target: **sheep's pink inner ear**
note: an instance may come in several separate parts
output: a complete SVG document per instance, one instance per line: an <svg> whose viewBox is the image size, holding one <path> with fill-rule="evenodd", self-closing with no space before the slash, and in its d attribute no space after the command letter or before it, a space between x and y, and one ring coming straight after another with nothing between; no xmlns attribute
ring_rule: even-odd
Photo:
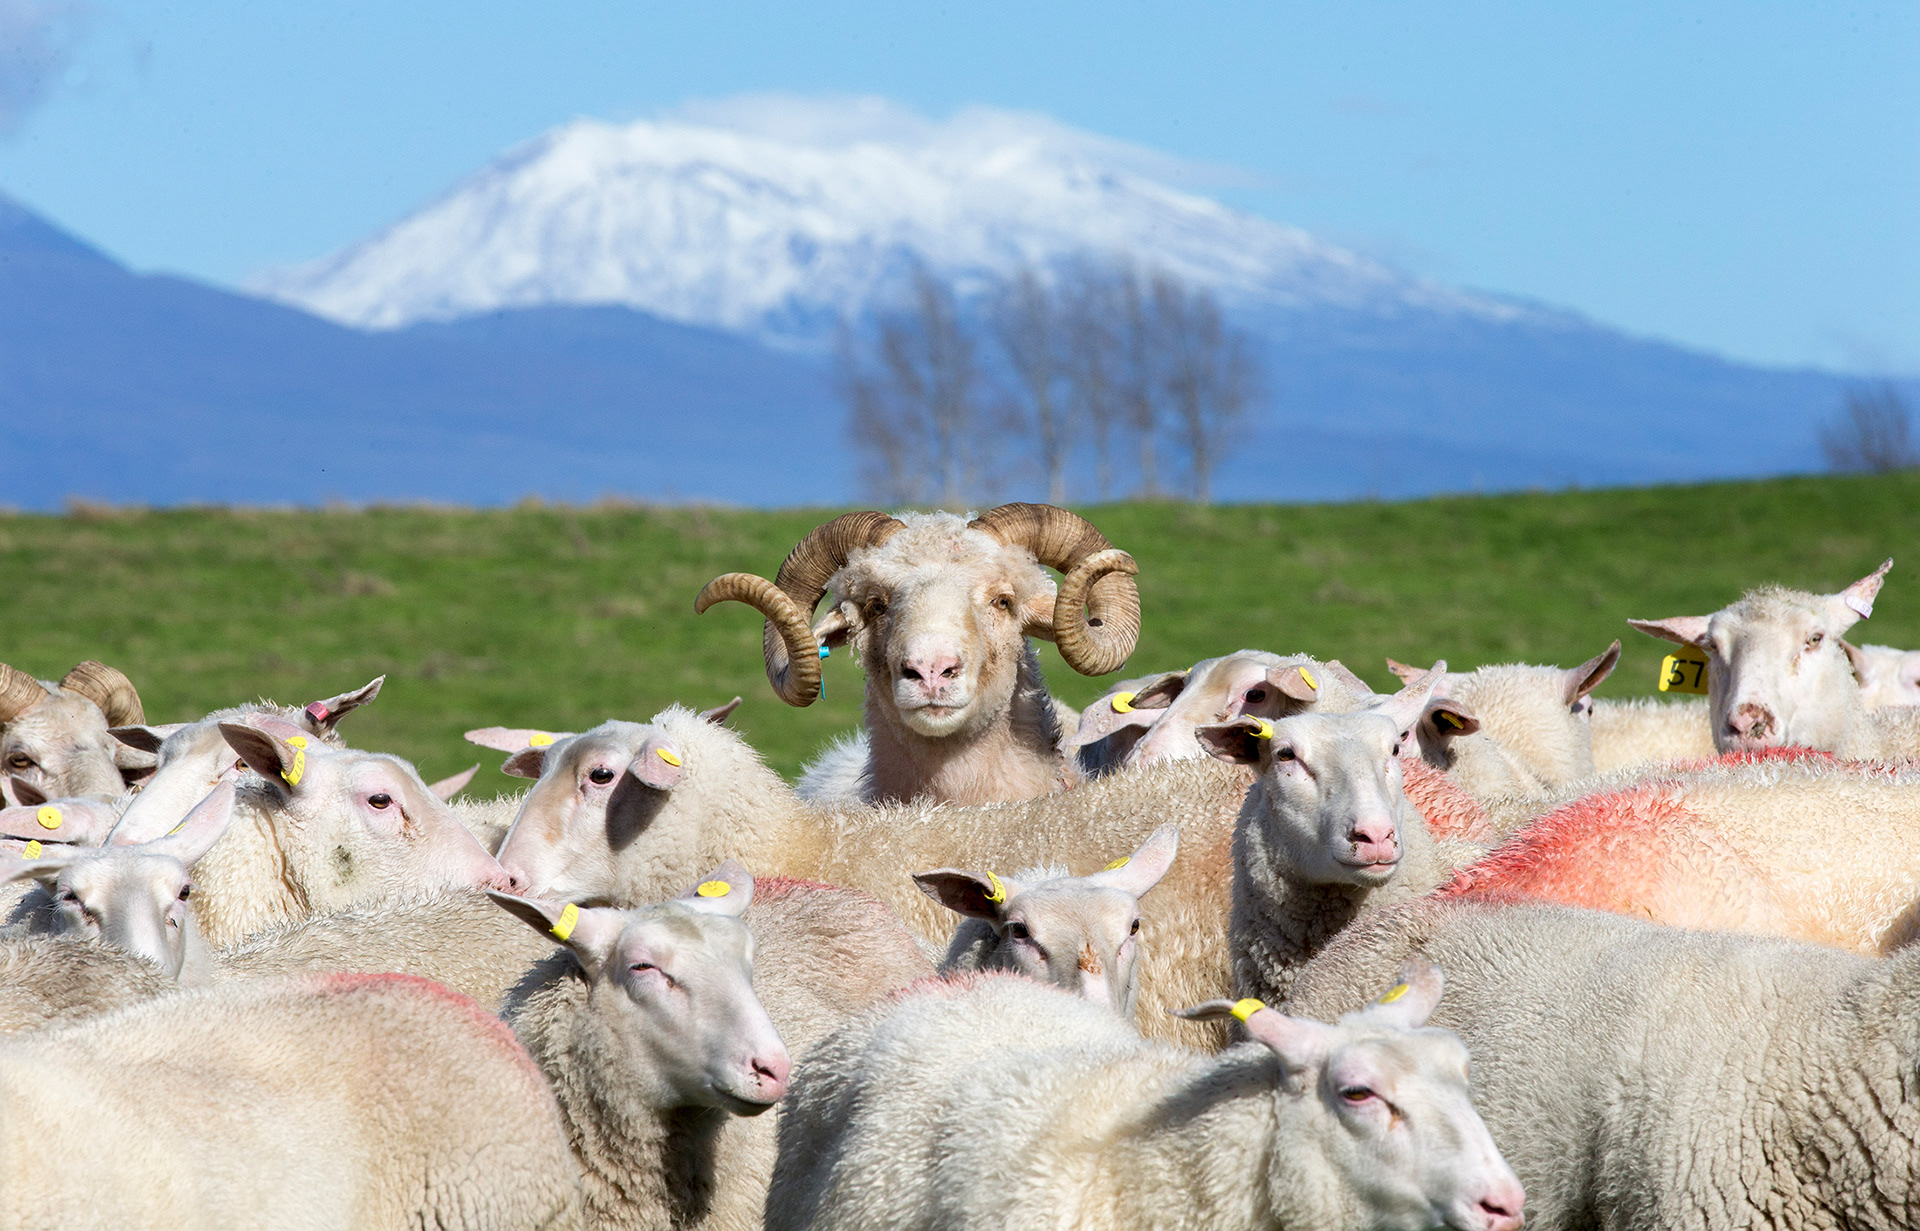
<svg viewBox="0 0 1920 1231"><path fill-rule="evenodd" d="M1566 672L1565 702L1570 705L1589 694L1603 682L1618 664L1622 644L1616 639L1607 651Z"/></svg>
<svg viewBox="0 0 1920 1231"><path fill-rule="evenodd" d="M1651 636L1678 644L1706 647L1710 620L1710 616L1687 616L1653 620L1628 619L1629 626Z"/></svg>
<svg viewBox="0 0 1920 1231"><path fill-rule="evenodd" d="M1184 671L1165 673L1137 692L1131 703L1135 710L1156 710L1169 708L1174 700L1183 692L1188 679L1188 673Z"/></svg>
<svg viewBox="0 0 1920 1231"><path fill-rule="evenodd" d="M912 875L916 885L930 898L964 916L996 922L1001 918L1007 901L1013 896L1003 880L997 887L985 876L964 870L947 868Z"/></svg>
<svg viewBox="0 0 1920 1231"><path fill-rule="evenodd" d="M1845 606L1862 618L1871 617L1874 601L1881 588L1885 576L1894 562L1889 557L1876 571L1846 587L1838 596Z"/></svg>
<svg viewBox="0 0 1920 1231"><path fill-rule="evenodd" d="M229 745L249 769L270 780L281 779L286 766L293 760L290 748L266 733L247 725L223 722L219 724L219 729Z"/></svg>
<svg viewBox="0 0 1920 1231"><path fill-rule="evenodd" d="M642 783L656 790L669 790L679 782L684 772L684 759L676 744L662 736L649 736L629 765L629 772Z"/></svg>
<svg viewBox="0 0 1920 1231"><path fill-rule="evenodd" d="M1397 677L1404 682L1417 678L1422 673L1422 669L1400 662L1388 657L1386 661L1390 671Z"/></svg>
<svg viewBox="0 0 1920 1231"><path fill-rule="evenodd" d="M477 762L467 770L435 782L429 785L429 791L444 802L450 800L470 783L480 766Z"/></svg>
<svg viewBox="0 0 1920 1231"><path fill-rule="evenodd" d="M1473 733L1481 729L1481 723L1469 708L1460 703L1452 701L1431 701L1421 719L1425 732L1440 740Z"/></svg>
<svg viewBox="0 0 1920 1231"><path fill-rule="evenodd" d="M730 702L701 711L700 716L703 720L713 725L722 726L730 716L742 703L742 696L735 696Z"/></svg>
<svg viewBox="0 0 1920 1231"><path fill-rule="evenodd" d="M1287 1069L1297 1073L1311 1068L1323 1061L1330 1051L1334 1028L1309 1019L1290 1017L1269 1008L1260 1008L1245 1019L1245 1026L1249 1036L1269 1047Z"/></svg>
<svg viewBox="0 0 1920 1231"><path fill-rule="evenodd" d="M1424 1025L1438 1004L1444 989L1444 978L1438 966L1426 958L1414 955L1403 964L1398 981L1365 1010L1371 1016L1402 1028L1413 1029Z"/></svg>
<svg viewBox="0 0 1920 1231"><path fill-rule="evenodd" d="M535 779L542 775L547 748L523 748L508 758L501 767L501 772L510 776Z"/></svg>
<svg viewBox="0 0 1920 1231"><path fill-rule="evenodd" d="M1194 734L1203 749L1215 758L1232 763L1255 764L1260 763L1262 746L1271 742L1255 737L1260 728L1257 722L1252 723L1236 721L1223 724L1202 725L1194 728Z"/></svg>
<svg viewBox="0 0 1920 1231"><path fill-rule="evenodd" d="M1269 671L1267 681L1284 694L1298 701L1311 702L1317 699L1318 691L1315 685L1308 682L1300 667L1296 666L1289 666Z"/></svg>

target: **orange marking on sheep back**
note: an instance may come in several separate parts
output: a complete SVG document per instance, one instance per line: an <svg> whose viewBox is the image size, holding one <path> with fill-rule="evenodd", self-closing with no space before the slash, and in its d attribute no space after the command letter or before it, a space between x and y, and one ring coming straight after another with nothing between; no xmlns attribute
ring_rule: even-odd
<svg viewBox="0 0 1920 1231"><path fill-rule="evenodd" d="M828 883L783 876L755 877L754 890L756 897L767 898L819 892L823 891L864 895L859 891Z"/></svg>
<svg viewBox="0 0 1920 1231"><path fill-rule="evenodd" d="M1735 767L1779 763L1790 764L1811 761L1826 764L1838 764L1838 758L1830 752L1801 746L1779 746L1752 750L1723 753L1712 757L1689 759L1673 763L1669 768L1676 771L1691 772L1717 767Z"/></svg>
<svg viewBox="0 0 1920 1231"><path fill-rule="evenodd" d="M435 1003L460 1011L478 1028L480 1034L544 1082L545 1075L506 1022L470 997L433 980L410 974L335 972L308 976L301 980L316 994L334 996L394 994Z"/></svg>
<svg viewBox="0 0 1920 1231"><path fill-rule="evenodd" d="M1491 841L1495 835L1485 811L1473 797L1459 787L1444 773L1415 758L1402 758L1403 791L1408 800L1426 821L1430 832L1437 838L1451 838L1482 842Z"/></svg>
<svg viewBox="0 0 1920 1231"><path fill-rule="evenodd" d="M1678 796L1673 783L1656 782L1627 791L1589 795L1559 808L1520 830L1486 857L1465 869L1438 892L1441 897L1504 902L1523 897L1641 916L1653 913L1644 905L1671 875L1674 851L1697 841L1707 826L1703 818Z"/></svg>

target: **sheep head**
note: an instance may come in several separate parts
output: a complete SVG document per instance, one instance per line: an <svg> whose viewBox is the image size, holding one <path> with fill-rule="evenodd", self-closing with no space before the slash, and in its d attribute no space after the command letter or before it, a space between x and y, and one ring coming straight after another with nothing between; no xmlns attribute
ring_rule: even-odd
<svg viewBox="0 0 1920 1231"><path fill-rule="evenodd" d="M5 664L0 664L0 773L26 782L47 797L114 796L155 764L152 756L123 746L108 732L111 726L142 720L141 704L134 687L123 673L91 660L77 665L57 684L43 683Z"/></svg>

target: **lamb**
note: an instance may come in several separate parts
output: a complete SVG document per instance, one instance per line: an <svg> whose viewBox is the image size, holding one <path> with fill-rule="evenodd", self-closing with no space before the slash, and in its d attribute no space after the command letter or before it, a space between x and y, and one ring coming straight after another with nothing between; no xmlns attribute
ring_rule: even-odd
<svg viewBox="0 0 1920 1231"><path fill-rule="evenodd" d="M1225 721L1244 713L1274 719L1305 711L1352 712L1377 699L1369 688L1336 660L1324 663L1304 655L1283 656L1258 650L1242 650L1223 657L1204 660L1187 671L1169 672L1137 681L1123 681L1082 713L1077 731L1066 744L1079 751L1083 764L1101 767L1106 771L1168 759L1198 759L1208 755L1193 733L1197 726Z"/></svg>
<svg viewBox="0 0 1920 1231"><path fill-rule="evenodd" d="M1916 938L1920 916L1920 772L1837 762L1828 754L1806 752L1796 757L1733 754L1607 785L1549 812L1461 873L1442 890L1442 896L1498 900L1525 897L1628 914L1675 926L1792 937L1872 954L1886 954ZM1874 851L1871 860L1830 853L1837 828L1845 830L1848 851Z"/></svg>
<svg viewBox="0 0 1920 1231"><path fill-rule="evenodd" d="M398 900L440 887L467 886L515 888L515 883L408 764L397 757L335 748L274 717L257 715L240 722L221 722L219 730L252 772L239 782L233 823L195 868L194 914L208 943L224 947L263 929L363 902Z"/></svg>
<svg viewBox="0 0 1920 1231"><path fill-rule="evenodd" d="M1288 1012L1325 1016L1361 1004L1383 974L1416 953L1447 970L1448 993L1432 1022L1459 1035L1475 1059L1475 1103L1529 1193L1529 1228L1906 1228L1920 1216L1920 1094L1913 1077L1920 1064L1920 949L1877 960L1786 940L1683 931L1611 914L1544 905L1503 906L1463 901L1428 901L1376 914L1333 942L1294 981Z"/></svg>
<svg viewBox="0 0 1920 1231"><path fill-rule="evenodd" d="M330 975L179 992L67 1026L0 1041L0 1222L8 1226L257 1228L431 1227L529 1231L578 1227L578 1188L553 1093L506 1026L475 1004L428 981L397 976Z"/></svg>
<svg viewBox="0 0 1920 1231"><path fill-rule="evenodd" d="M789 881L756 884L737 864L726 863L676 900L631 910L580 907L495 893L493 898L544 936L560 935L568 951L537 969L510 999L508 1020L552 1082L581 1171L589 1227L696 1226L714 1231L757 1230L775 1151L773 1117L755 1119L785 1093L790 1053L802 1052L841 1020L930 971L897 921L865 895ZM834 952L836 935L849 950L879 941L879 952Z"/></svg>
<svg viewBox="0 0 1920 1231"><path fill-rule="evenodd" d="M776 694L791 705L808 706L820 695L820 656L850 642L866 670L865 765L859 774L848 773L846 746L808 777L809 790L858 788L859 798L874 802L917 799L972 803L1022 799L1060 791L1078 782L1078 771L1062 749L1062 711L1049 694L1027 636L1054 641L1070 668L1093 676L1118 670L1136 645L1140 623L1135 563L1083 519L1054 505L1008 504L969 520L947 513L889 516L873 511L847 514L815 529L790 553L774 581L739 572L710 581L695 601L697 613L725 600L746 603L764 614L763 647L768 678ZM833 605L816 623L813 608L830 593ZM1063 573L1057 593L1044 568Z"/></svg>
<svg viewBox="0 0 1920 1231"><path fill-rule="evenodd" d="M1861 690L1862 702L1869 710L1892 706L1920 706L1920 652L1870 644L1855 646L1842 640L1842 646L1848 654Z"/></svg>
<svg viewBox="0 0 1920 1231"><path fill-rule="evenodd" d="M1716 750L1724 753L1795 744L1831 752L1848 759L1896 759L1920 755L1920 707L1867 710L1842 638L1855 623L1869 615L1891 560L1877 570L1830 596L1770 586L1752 591L1730 606L1710 615L1628 621L1637 630L1705 653L1710 729Z"/></svg>
<svg viewBox="0 0 1920 1231"><path fill-rule="evenodd" d="M741 857L770 872L864 889L889 904L916 934L935 945L947 944L951 917L914 888L904 871L929 867L1096 866L1116 849L1132 849L1164 823L1180 826L1180 852L1144 910L1139 997L1145 1031L1202 1042L1215 1036L1214 1028L1172 1023L1163 1012L1226 985L1226 918L1232 880L1232 832L1242 805L1259 806L1245 788L1245 769L1206 762L1170 762L1089 783L1061 797L972 807L922 802L881 807L813 805L799 799L738 737L674 706L647 724L609 722L591 731L514 753L508 770L540 774L499 853L504 869L539 895L572 900L631 902L651 900L723 857ZM1370 740L1376 727L1393 725L1376 713L1303 716L1329 723L1349 722ZM1350 793L1345 782L1335 778L1315 809L1335 818ZM1378 703L1417 715L1414 689Z"/></svg>
<svg viewBox="0 0 1920 1231"><path fill-rule="evenodd" d="M1157 885L1172 863L1178 848L1178 826L1159 827L1137 850L1091 875L1076 877L1064 868L1035 869L1004 879L989 871L941 869L915 874L913 879L928 896L964 916L941 966L942 973L989 970L1011 970L1075 993L1133 1020L1137 1001L1138 934L1142 926L1139 899Z"/></svg>
<svg viewBox="0 0 1920 1231"><path fill-rule="evenodd" d="M1337 933L1368 912L1433 891L1479 848L1442 849L1404 795L1402 754L1406 731L1422 713L1445 666L1444 661L1408 688L1368 710L1342 715L1307 713L1275 722L1247 717L1198 729L1201 740L1221 759L1258 768L1259 775L1235 826L1229 952L1234 987L1259 984L1283 991L1290 976Z"/></svg>
<svg viewBox="0 0 1920 1231"><path fill-rule="evenodd" d="M109 734L109 727L143 720L138 692L123 673L92 660L77 665L58 683L39 681L5 664L0 664L0 772L11 781L0 781L0 803L20 804L23 800L8 797L12 781L24 782L45 798L94 796L112 800L153 767L153 757L122 745Z"/></svg>
<svg viewBox="0 0 1920 1231"><path fill-rule="evenodd" d="M1644 697L1624 699L1596 699L1590 716L1593 757L1598 774L1637 765L1706 758L1716 755L1707 699L1690 697L1675 699Z"/></svg>
<svg viewBox="0 0 1920 1231"><path fill-rule="evenodd" d="M1242 1019L1252 1041L1213 1056L1140 1039L1111 1013L1060 990L1010 975L971 975L924 985L851 1021L810 1054L795 1079L781 1126L780 1155L766 1205L767 1231L874 1231L1032 1227L1195 1229L1344 1227L1518 1231L1525 1195L1474 1109L1467 1083L1468 1053L1451 1034L1424 1026L1442 987L1437 970L1415 966L1376 1003L1331 1025L1281 1014L1255 1001L1207 1003L1196 1014Z"/></svg>

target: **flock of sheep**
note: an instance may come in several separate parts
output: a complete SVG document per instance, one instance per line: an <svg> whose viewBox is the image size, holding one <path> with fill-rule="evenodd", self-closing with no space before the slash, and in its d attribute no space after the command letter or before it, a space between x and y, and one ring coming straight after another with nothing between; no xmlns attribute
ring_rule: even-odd
<svg viewBox="0 0 1920 1231"><path fill-rule="evenodd" d="M468 774L430 785L398 757L350 748L337 729L383 682L296 708L259 701L177 725L147 725L133 682L93 661L53 683L0 667L0 854L11 885L0 962L0 1224L7 1227L544 1228L1456 1228L1888 1228L1920 1225L1920 947L1920 689L1907 656L1843 640L1872 607L1887 566L1833 595L1760 588L1714 614L1633 623L1677 646L1664 671L1698 700L1593 701L1620 644L1577 666L1401 667L1401 690L1380 696L1336 660L1246 650L1117 684L1080 714L1050 697L1029 638L1051 639L1074 670L1108 674L1132 655L1141 619L1133 560L1074 513L1023 503L980 515L850 513L812 531L771 579L741 572L714 579L695 603L745 602L764 614L768 681L789 705L819 696L822 657L849 646L866 671L865 729L825 751L791 787L725 724L733 704L568 732L498 727L468 733L532 784L523 795L464 802Z"/></svg>

